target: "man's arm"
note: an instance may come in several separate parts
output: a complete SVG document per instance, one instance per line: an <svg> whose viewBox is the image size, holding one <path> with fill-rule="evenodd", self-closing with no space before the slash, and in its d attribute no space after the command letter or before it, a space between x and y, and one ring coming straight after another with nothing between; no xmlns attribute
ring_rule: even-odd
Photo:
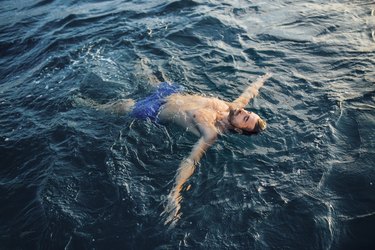
<svg viewBox="0 0 375 250"><path fill-rule="evenodd" d="M237 99L233 101L233 104L238 108L243 108L248 104L250 100L258 95L259 91L259 89L263 86L265 81L271 77L273 75L270 73L268 73L260 77L248 87L244 90L244 91Z"/></svg>
<svg viewBox="0 0 375 250"><path fill-rule="evenodd" d="M179 194L185 182L191 177L195 170L195 168L199 163L199 162L203 155L206 151L214 142L216 138L216 137L217 136L209 138L201 137L198 141L194 146L189 156L182 161L179 168L177 173L175 186L173 191Z"/></svg>
<svg viewBox="0 0 375 250"><path fill-rule="evenodd" d="M178 219L180 214L179 215L181 197L181 193L183 186L186 182L194 173L195 169L203 155L210 146L214 143L216 139L218 134L216 129L213 125L209 125L206 123L196 123L202 136L194 146L188 157L183 160L180 165L176 175L175 184L169 195L168 203L165 209L164 213L167 213L168 217L165 223L171 223Z"/></svg>

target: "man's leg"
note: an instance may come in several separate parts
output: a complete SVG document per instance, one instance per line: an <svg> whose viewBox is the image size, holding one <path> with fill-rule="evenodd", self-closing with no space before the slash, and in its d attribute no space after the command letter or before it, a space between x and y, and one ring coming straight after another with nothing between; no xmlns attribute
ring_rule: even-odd
<svg viewBox="0 0 375 250"><path fill-rule="evenodd" d="M170 82L170 81L163 71L163 70L156 66L157 67L155 70L151 68L151 64L150 60L146 57L142 57L139 61L135 66L135 73L136 77L141 78L145 78L146 80L151 86L156 87L162 82Z"/></svg>
<svg viewBox="0 0 375 250"><path fill-rule="evenodd" d="M133 99L123 99L113 102L104 104L100 104L94 101L94 100L78 97L74 97L74 103L76 106L87 107L107 112L114 113L120 115L122 115L131 112L132 109L135 103Z"/></svg>

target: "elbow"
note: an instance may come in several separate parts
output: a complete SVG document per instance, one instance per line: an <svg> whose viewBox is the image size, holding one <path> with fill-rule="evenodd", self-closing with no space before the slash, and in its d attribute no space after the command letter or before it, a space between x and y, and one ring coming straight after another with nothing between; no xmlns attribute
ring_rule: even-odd
<svg viewBox="0 0 375 250"><path fill-rule="evenodd" d="M214 132L216 133L210 133L205 135L204 138L205 142L210 145L211 145L215 142L218 137L218 133Z"/></svg>

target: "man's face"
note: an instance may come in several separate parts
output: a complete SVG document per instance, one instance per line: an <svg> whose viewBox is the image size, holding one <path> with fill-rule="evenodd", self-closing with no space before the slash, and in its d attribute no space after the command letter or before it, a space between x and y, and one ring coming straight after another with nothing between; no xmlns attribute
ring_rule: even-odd
<svg viewBox="0 0 375 250"><path fill-rule="evenodd" d="M229 117L228 117L230 122L234 127L251 132L259 132L258 129L259 129L257 125L259 121L262 121L264 124L261 128L261 130L265 130L265 122L263 122L261 118L256 114L252 112L247 111L243 109L233 109L235 110L230 110Z"/></svg>

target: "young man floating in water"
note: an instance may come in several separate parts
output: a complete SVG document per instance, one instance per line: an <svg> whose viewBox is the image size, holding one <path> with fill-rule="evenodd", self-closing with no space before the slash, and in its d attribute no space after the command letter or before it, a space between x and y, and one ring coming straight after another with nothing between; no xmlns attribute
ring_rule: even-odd
<svg viewBox="0 0 375 250"><path fill-rule="evenodd" d="M82 100L80 101L88 103L95 108L120 114L128 113L132 116L136 118L144 119L148 118L154 121L167 122L173 122L179 125L200 137L190 153L180 164L176 177L174 186L169 195L169 200L164 212L168 217L165 223L172 223L178 219L180 215L181 192L184 184L194 172L195 169L206 150L213 144L219 135L227 132L232 131L242 134L256 134L266 129L266 122L260 118L257 114L244 109L251 99L258 95L258 91L263 85L266 80L271 77L271 74L266 74L260 77L248 87L244 91L239 97L232 102L223 101L217 98L186 94L182 93L182 89L178 86L165 82L159 84L155 92L149 96L137 102L131 99L125 99L113 103L101 105L92 101Z"/></svg>

